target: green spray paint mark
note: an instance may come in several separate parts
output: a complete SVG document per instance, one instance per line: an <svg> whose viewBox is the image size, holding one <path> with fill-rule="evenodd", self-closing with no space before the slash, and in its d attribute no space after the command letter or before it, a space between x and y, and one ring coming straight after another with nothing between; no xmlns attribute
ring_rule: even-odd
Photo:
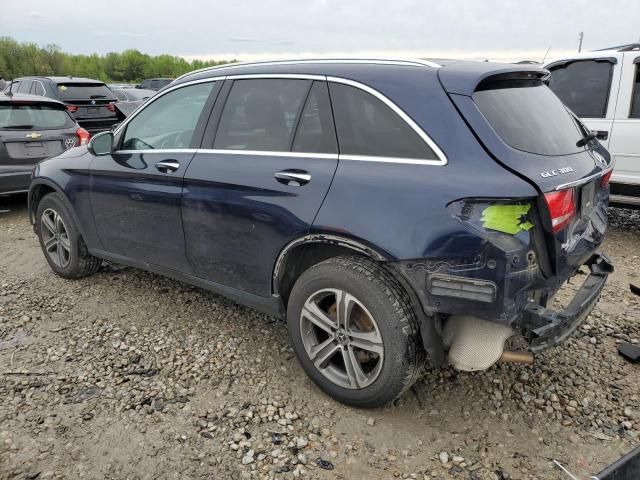
<svg viewBox="0 0 640 480"><path fill-rule="evenodd" d="M531 205L527 204L525 205L493 205L488 207L483 210L481 219L484 228L493 230L509 234L514 235L522 231L529 231L534 225L528 221L527 214L529 212Z"/></svg>

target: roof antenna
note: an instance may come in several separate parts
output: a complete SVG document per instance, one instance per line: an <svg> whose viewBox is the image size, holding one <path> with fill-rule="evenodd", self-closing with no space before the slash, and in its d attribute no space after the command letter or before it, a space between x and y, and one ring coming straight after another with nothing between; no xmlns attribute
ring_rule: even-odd
<svg viewBox="0 0 640 480"><path fill-rule="evenodd" d="M543 65L551 49L551 46L549 46L541 62Z"/></svg>

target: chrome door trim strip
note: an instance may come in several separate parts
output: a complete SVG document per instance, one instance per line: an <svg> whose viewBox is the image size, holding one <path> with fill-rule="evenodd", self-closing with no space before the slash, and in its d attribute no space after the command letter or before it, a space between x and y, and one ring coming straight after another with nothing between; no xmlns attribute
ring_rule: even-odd
<svg viewBox="0 0 640 480"><path fill-rule="evenodd" d="M384 95L375 89L359 82L339 77L328 76L327 81L348 85L364 91L372 95L389 107L405 121L431 149L437 156L439 160L420 160L421 164L434 165L446 165L448 161L445 154L429 136L404 111Z"/></svg>

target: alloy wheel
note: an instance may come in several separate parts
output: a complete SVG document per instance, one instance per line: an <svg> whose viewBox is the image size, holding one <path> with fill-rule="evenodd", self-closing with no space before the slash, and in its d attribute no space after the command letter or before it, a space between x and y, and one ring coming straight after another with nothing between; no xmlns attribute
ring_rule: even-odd
<svg viewBox="0 0 640 480"><path fill-rule="evenodd" d="M347 292L337 289L323 289L310 296L303 306L300 318L301 336L307 355L321 374L338 386L348 389L362 389L372 384L380 373L384 359L384 349L382 337L376 321L363 304L355 297Z"/></svg>
<svg viewBox="0 0 640 480"><path fill-rule="evenodd" d="M41 220L41 232L45 253L52 262L57 266L61 268L66 268L69 264L71 260L71 246L66 225L60 216L55 210L48 208L43 212Z"/></svg>

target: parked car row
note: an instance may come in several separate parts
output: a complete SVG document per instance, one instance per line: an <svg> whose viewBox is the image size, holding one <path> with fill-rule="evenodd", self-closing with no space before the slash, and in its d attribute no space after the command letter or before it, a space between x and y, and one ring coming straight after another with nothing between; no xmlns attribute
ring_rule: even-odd
<svg viewBox="0 0 640 480"><path fill-rule="evenodd" d="M58 155L66 149L85 144L93 134L109 130L123 120L142 104L154 95L156 91L127 84L106 85L98 80L72 77L21 77L13 80L6 85L0 98L0 194L23 192L28 189L31 169L40 160ZM160 85L156 81L153 86Z"/></svg>

